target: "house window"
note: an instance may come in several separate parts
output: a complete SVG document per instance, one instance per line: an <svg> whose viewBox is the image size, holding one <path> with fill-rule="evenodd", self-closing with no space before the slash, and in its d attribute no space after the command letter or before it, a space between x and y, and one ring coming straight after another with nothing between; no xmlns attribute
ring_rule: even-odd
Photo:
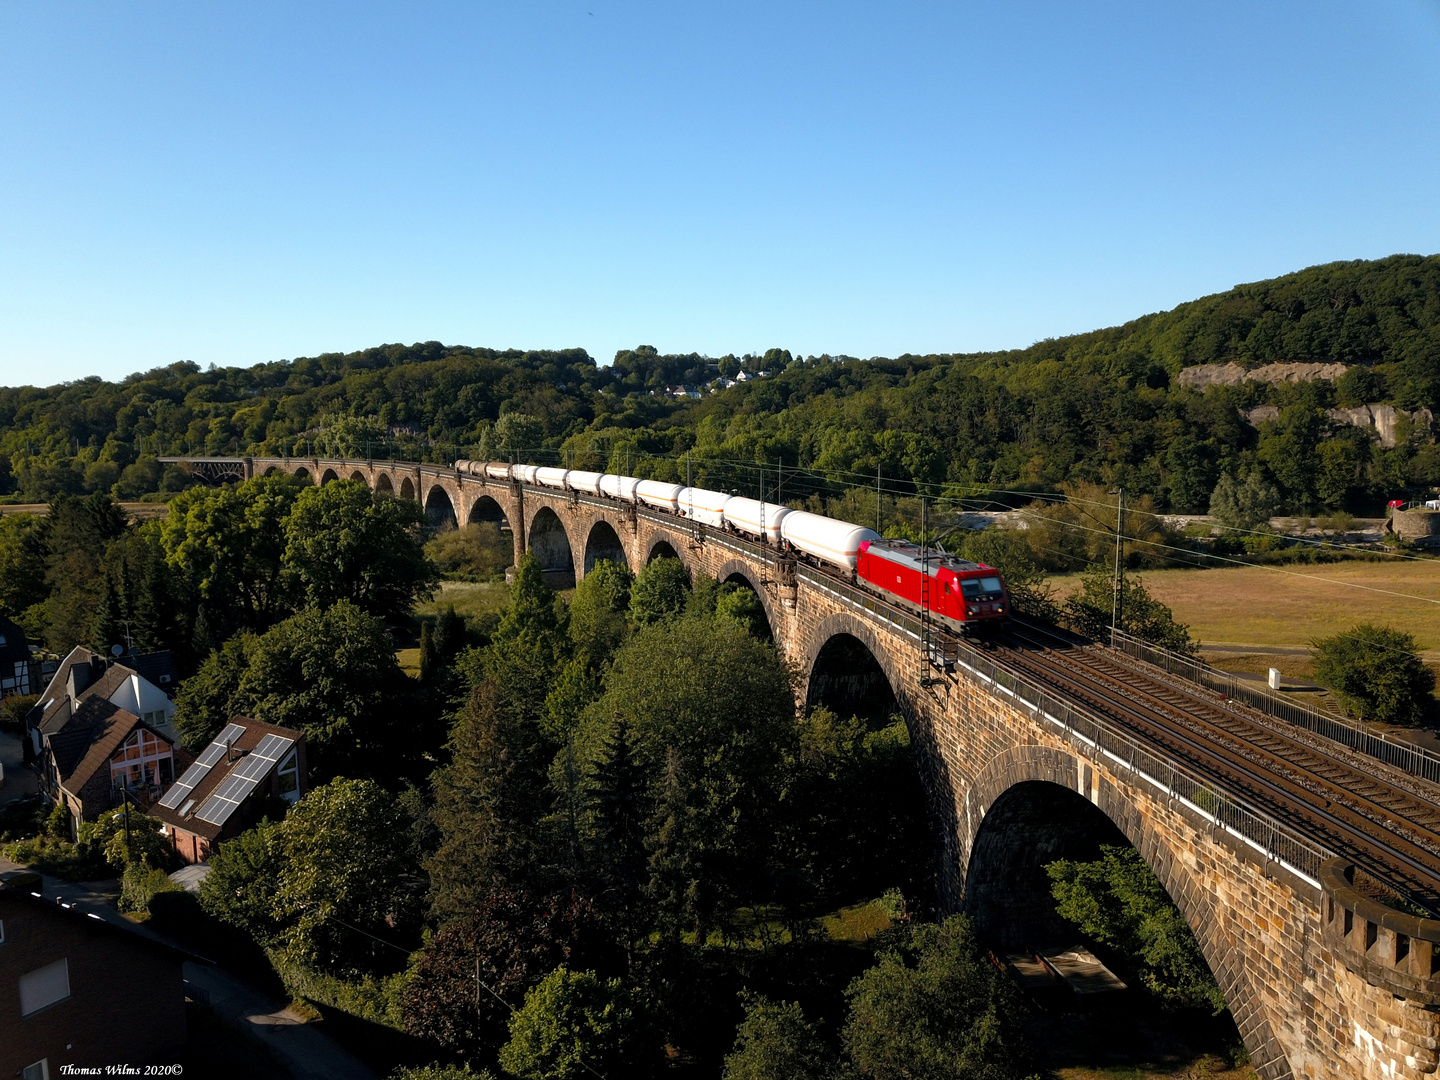
<svg viewBox="0 0 1440 1080"><path fill-rule="evenodd" d="M20 977L19 984L22 1017L31 1015L47 1007L70 997L70 987L68 975L68 960L62 959Z"/></svg>
<svg viewBox="0 0 1440 1080"><path fill-rule="evenodd" d="M48 1057L25 1067L21 1074L22 1080L49 1080Z"/></svg>
<svg viewBox="0 0 1440 1080"><path fill-rule="evenodd" d="M112 788L118 789L127 786L149 786L168 784L173 777L173 754L171 744L146 729L136 729L111 757Z"/></svg>
<svg viewBox="0 0 1440 1080"><path fill-rule="evenodd" d="M298 750L292 750L290 754L283 760L277 772L277 786L281 797L291 802L298 801Z"/></svg>
<svg viewBox="0 0 1440 1080"><path fill-rule="evenodd" d="M4 925L3 920L0 920L0 944L4 944L5 940Z"/></svg>

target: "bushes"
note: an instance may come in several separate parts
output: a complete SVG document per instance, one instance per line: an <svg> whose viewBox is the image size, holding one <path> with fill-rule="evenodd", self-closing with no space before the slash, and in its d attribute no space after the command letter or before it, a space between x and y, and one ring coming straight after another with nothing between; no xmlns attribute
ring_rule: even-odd
<svg viewBox="0 0 1440 1080"><path fill-rule="evenodd" d="M1152 644L1191 656L1198 654L1198 645L1191 639L1188 627L1176 621L1170 608L1151 597L1138 577L1126 576L1123 581L1119 629ZM1075 631L1098 641L1108 641L1114 608L1115 592L1111 572L1103 566L1097 565L1088 569L1082 577L1081 588L1066 601L1064 611L1070 625Z"/></svg>
<svg viewBox="0 0 1440 1080"><path fill-rule="evenodd" d="M590 1075L637 1076L653 1049L647 1046L647 1027L634 1001L618 980L602 981L592 972L574 972L559 966L527 993L522 1007L513 1014L509 1023L511 1038L500 1051L500 1063L505 1070L527 1080L577 1080Z"/></svg>
<svg viewBox="0 0 1440 1080"><path fill-rule="evenodd" d="M1166 1005L1205 1008L1218 1015L1227 1004L1186 922L1140 854L1133 847L1105 846L1099 860L1088 862L1057 861L1046 866L1058 912L1096 941L1119 950L1134 967L1146 988Z"/></svg>
<svg viewBox="0 0 1440 1080"><path fill-rule="evenodd" d="M1413 635L1366 623L1358 625L1348 632L1314 642L1314 677L1321 684L1333 690L1348 709L1363 719L1399 724L1419 724L1434 712L1435 674L1421 662Z"/></svg>
<svg viewBox="0 0 1440 1080"><path fill-rule="evenodd" d="M142 860L127 865L121 877L121 892L117 904L120 912L149 915L152 900L161 893L183 891L182 887L173 882L163 870L153 869Z"/></svg>
<svg viewBox="0 0 1440 1080"><path fill-rule="evenodd" d="M401 972L385 977L367 975L351 979L343 979L289 960L278 950L269 950L268 955L287 992L294 998L302 998L398 1031L404 1031L401 1007L410 978L409 972Z"/></svg>
<svg viewBox="0 0 1440 1080"><path fill-rule="evenodd" d="M441 532L424 545L424 554L445 577L454 580L488 581L496 579L513 561L514 546L512 538L502 532L498 525L492 522L480 522Z"/></svg>

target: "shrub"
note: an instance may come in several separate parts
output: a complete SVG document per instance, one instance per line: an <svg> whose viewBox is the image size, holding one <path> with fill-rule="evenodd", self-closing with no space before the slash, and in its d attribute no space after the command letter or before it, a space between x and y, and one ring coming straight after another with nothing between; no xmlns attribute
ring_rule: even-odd
<svg viewBox="0 0 1440 1080"><path fill-rule="evenodd" d="M808 1022L799 1003L777 1003L757 995L745 995L745 1018L737 1030L734 1050L725 1059L723 1080L828 1080L836 1071L835 1056L824 1043L813 1024Z"/></svg>
<svg viewBox="0 0 1440 1080"><path fill-rule="evenodd" d="M1360 624L1347 632L1313 642L1314 676L1319 683L1333 690L1348 709L1363 719L1399 724L1419 724L1434 707L1435 674L1421 662L1413 635L1370 624Z"/></svg>
<svg viewBox="0 0 1440 1080"><path fill-rule="evenodd" d="M424 554L444 576L455 579L478 580L492 580L513 562L514 543L494 522L482 522L440 532L424 546Z"/></svg>
<svg viewBox="0 0 1440 1080"><path fill-rule="evenodd" d="M121 912L150 914L151 900L160 893L182 891L182 887L173 882L163 870L153 869L144 861L127 864L121 879L121 891L117 906Z"/></svg>
<svg viewBox="0 0 1440 1080"><path fill-rule="evenodd" d="M1057 861L1046 866L1058 912L1094 940L1118 949L1134 967L1148 990L1167 1005L1207 1008L1218 1015L1227 1004L1183 916L1137 851L1129 847L1105 846L1100 859L1090 862Z"/></svg>
<svg viewBox="0 0 1440 1080"><path fill-rule="evenodd" d="M18 736L23 735L25 731L25 718L30 709L38 702L39 698L35 695L11 695L0 700L0 730L8 729Z"/></svg>
<svg viewBox="0 0 1440 1080"><path fill-rule="evenodd" d="M437 1063L427 1065L398 1067L390 1076L389 1080L493 1080L493 1075L487 1070L473 1071L468 1064L458 1065Z"/></svg>
<svg viewBox="0 0 1440 1080"><path fill-rule="evenodd" d="M1139 577L1126 576L1123 581L1120 629L1147 642L1188 655L1198 654L1198 647L1190 637L1188 627L1176 621L1170 608L1151 597ZM1082 577L1081 588L1066 601L1064 610L1070 625L1079 633L1099 641L1108 641L1113 614L1114 585L1111 573L1106 567L1097 565L1087 570Z"/></svg>
<svg viewBox="0 0 1440 1080"><path fill-rule="evenodd" d="M592 972L572 972L561 965L527 993L523 1006L510 1017L510 1039L500 1051L501 1068L526 1080L579 1080L597 1073L614 1077L638 1075L645 1052L643 1016L618 979L603 982Z"/></svg>
<svg viewBox="0 0 1440 1080"><path fill-rule="evenodd" d="M876 965L855 979L846 991L851 1006L843 1040L855 1067L872 1080L948 1080L960 1076L972 1080L1015 1080L1024 1075L1024 1044L1018 1027L1022 1008L1016 990L979 947L972 923L964 916L952 916L939 925L924 924L897 936L899 947L880 953Z"/></svg>

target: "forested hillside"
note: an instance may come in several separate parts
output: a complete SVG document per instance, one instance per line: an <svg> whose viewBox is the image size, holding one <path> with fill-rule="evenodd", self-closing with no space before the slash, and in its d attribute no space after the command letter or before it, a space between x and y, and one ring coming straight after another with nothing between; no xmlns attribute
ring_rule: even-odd
<svg viewBox="0 0 1440 1080"><path fill-rule="evenodd" d="M1176 511L1204 510L1221 475L1273 482L1289 509L1372 508L1379 500L1440 483L1440 457L1427 424L1407 415L1440 405L1440 257L1396 256L1380 261L1335 263L1200 299L1126 324L1000 353L883 358L803 357L776 348L761 356L661 355L647 346L622 352L604 368L581 350L524 353L423 343L208 371L184 362L109 383L96 378L52 388L0 388L0 494L18 502L105 490L126 499L185 486L184 473L159 467L155 457L188 453L320 453L431 460L503 455L681 476L686 452L695 481L733 487L750 483L745 463L789 466L788 494L882 477L889 488L952 494L1054 490L1063 482L1121 483ZM1202 392L1177 384L1183 367L1225 361L1251 366L1278 361L1328 361L1353 366L1335 382L1214 386ZM1326 409L1383 403L1402 409L1394 447L1382 447L1371 432L1327 417ZM1274 405L1278 414L1251 427L1239 410ZM681 386L700 391L699 398L668 392ZM723 387L742 371L757 378Z"/></svg>

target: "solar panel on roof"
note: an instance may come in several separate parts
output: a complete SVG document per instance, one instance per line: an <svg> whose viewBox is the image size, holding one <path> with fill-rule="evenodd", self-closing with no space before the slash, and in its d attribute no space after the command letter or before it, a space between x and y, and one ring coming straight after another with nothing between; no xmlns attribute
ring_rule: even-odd
<svg viewBox="0 0 1440 1080"><path fill-rule="evenodd" d="M266 736L262 741L215 789L196 814L199 819L218 826L223 825L238 807L259 784L292 744L294 740L271 734Z"/></svg>
<svg viewBox="0 0 1440 1080"><path fill-rule="evenodd" d="M245 732L245 728L236 724L228 724L185 772L160 801L159 805L168 809L176 809L182 802L204 779L225 754L229 745L239 739Z"/></svg>

